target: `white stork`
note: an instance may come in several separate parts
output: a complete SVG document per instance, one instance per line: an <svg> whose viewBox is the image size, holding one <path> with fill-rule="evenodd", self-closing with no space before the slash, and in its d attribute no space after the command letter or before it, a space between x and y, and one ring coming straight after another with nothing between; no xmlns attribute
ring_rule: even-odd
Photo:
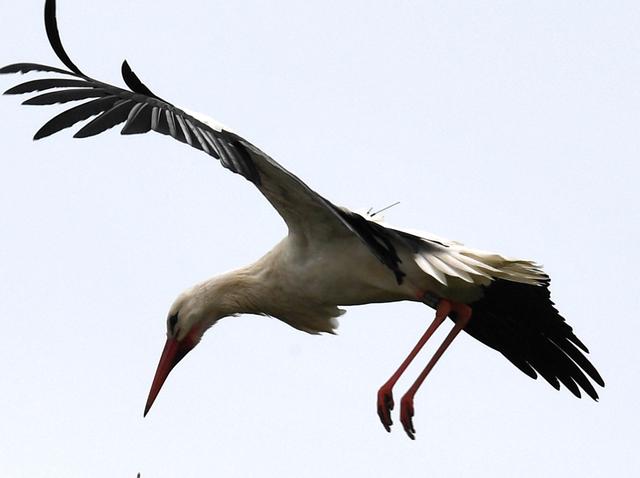
<svg viewBox="0 0 640 478"><path fill-rule="evenodd" d="M535 379L538 373L558 390L561 383L578 398L581 389L595 400L599 397L587 376L602 387L605 383L584 354L589 352L554 307L549 294L549 278L535 262L468 248L459 243L424 234L388 227L369 215L362 215L335 205L309 188L306 184L245 139L215 121L176 106L150 92L124 61L121 72L128 90L88 77L73 63L62 46L56 22L55 0L45 1L45 26L52 48L67 69L31 63L12 64L1 69L0 73L42 71L63 76L25 82L8 90L4 94L20 94L53 89L24 101L27 105L46 105L82 100L89 100L54 117L38 130L33 139L41 139L84 120L92 119L73 136L80 139L95 135L124 122L121 134L141 134L151 130L170 136L219 160L224 167L252 182L280 214L288 226L288 235L256 263L199 283L180 294L171 307L167 320L167 338L143 413L147 413L171 370L200 340L204 333L221 318L243 314L255 314L275 317L297 329L314 334L335 331L341 306L408 300L422 302L436 310L435 319L402 364L377 393L377 411L383 426L390 432L393 385L432 334L448 316L455 322L451 331L400 403L400 419L406 433L414 439L413 398L421 383L461 329L500 353L527 375Z"/></svg>

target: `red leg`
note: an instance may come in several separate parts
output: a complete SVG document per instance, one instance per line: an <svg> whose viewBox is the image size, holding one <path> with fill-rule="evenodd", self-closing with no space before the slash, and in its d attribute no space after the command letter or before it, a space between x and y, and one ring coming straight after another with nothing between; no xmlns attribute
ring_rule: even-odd
<svg viewBox="0 0 640 478"><path fill-rule="evenodd" d="M390 413L394 406L392 391L394 385L424 345L442 323L445 319L451 310L451 303L447 300L441 300L438 304L435 319L394 374L389 379L379 390L377 396L377 405L378 415L385 429L389 432L392 424Z"/></svg>
<svg viewBox="0 0 640 478"><path fill-rule="evenodd" d="M457 320L454 327L437 350L425 368L402 398L400 411L401 421L405 431L411 439L415 439L415 429L413 425L412 418L414 415L413 398L417 391L429 373L448 347L458 334L468 323L471 318L472 310L468 305L455 303L457 304L451 304L451 310L457 314Z"/></svg>

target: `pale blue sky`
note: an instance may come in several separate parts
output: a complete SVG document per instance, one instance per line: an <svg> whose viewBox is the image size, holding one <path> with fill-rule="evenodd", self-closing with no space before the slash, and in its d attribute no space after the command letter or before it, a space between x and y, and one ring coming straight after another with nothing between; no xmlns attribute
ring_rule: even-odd
<svg viewBox="0 0 640 478"><path fill-rule="evenodd" d="M141 477L514 476L630 476L639 469L637 397L640 391L638 268L640 120L640 5L636 2L372 2L214 1L152 2L59 0L58 15L63 41L75 62L90 75L122 85L118 70L124 57L153 91L179 105L208 114L245 136L334 202L356 208L381 207L401 200L386 216L390 223L425 230L475 246L540 261L552 277L552 297L584 343L607 383L598 404L525 377L497 353L465 335L457 339L416 397L417 441L411 442L397 425L388 436L375 415L375 394L431 321L433 311L416 303L350 307L337 336L308 336L272 319L246 316L222 321L173 372L147 418L142 418L143 406L164 339L166 313L175 296L192 283L257 259L285 234L284 224L252 186L205 155L157 134L122 138L114 131L89 140L72 140L70 130L34 144L30 137L58 109L18 106L22 98L0 97L3 118L0 187L0 310L2 317L0 475L8 477ZM4 2L0 33L0 64L31 61L59 65L43 33L42 1ZM443 328L395 391L399 399L447 331ZM3 75L2 91L23 78Z"/></svg>

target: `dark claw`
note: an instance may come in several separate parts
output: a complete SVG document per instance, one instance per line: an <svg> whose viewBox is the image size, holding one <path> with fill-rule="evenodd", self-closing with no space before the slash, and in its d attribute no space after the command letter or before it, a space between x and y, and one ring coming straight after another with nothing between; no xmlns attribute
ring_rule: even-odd
<svg viewBox="0 0 640 478"><path fill-rule="evenodd" d="M405 431L411 440L415 440L415 435L416 431L413 424L412 419L414 415L413 399L414 398L406 395L401 399L400 412L401 422Z"/></svg>
<svg viewBox="0 0 640 478"><path fill-rule="evenodd" d="M379 418L387 432L391 432L391 425L393 424L390 413L394 407L394 403L392 394L391 389L387 389L383 387L378 391L377 404L377 409Z"/></svg>

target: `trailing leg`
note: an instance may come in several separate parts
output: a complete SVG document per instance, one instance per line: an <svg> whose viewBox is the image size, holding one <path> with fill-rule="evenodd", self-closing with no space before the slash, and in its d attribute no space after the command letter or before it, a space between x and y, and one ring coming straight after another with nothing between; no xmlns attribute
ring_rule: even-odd
<svg viewBox="0 0 640 478"><path fill-rule="evenodd" d="M412 420L414 413L413 399L417 391L424 381L427 376L448 347L459 333L468 323L471 318L472 313L472 309L465 304L451 303L448 301L450 311L455 313L457 319L454 327L437 350L425 368L413 384L401 399L400 415L402 424L405 431L411 439L415 439L415 430Z"/></svg>
<svg viewBox="0 0 640 478"><path fill-rule="evenodd" d="M392 424L390 413L394 406L392 390L397 381L424 345L442 323L451 311L452 303L447 300L440 300L437 307L435 318L426 331L412 350L396 371L379 390L377 396L377 407L378 415L385 429L389 432Z"/></svg>

